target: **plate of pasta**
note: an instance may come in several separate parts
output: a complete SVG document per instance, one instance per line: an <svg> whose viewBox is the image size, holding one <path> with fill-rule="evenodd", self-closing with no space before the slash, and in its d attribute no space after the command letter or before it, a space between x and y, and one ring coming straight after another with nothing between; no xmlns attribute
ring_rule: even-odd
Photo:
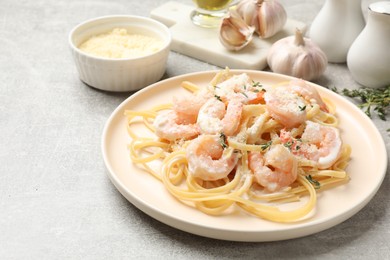
<svg viewBox="0 0 390 260"><path fill-rule="evenodd" d="M387 167L386 149L381 136L370 119L353 104L336 93L315 84L284 75L259 71L226 69L219 71L210 71L187 74L164 80L139 91L120 104L110 116L105 126L102 137L102 153L111 181L124 197L141 210L152 217L175 228L197 235L224 240L256 242L282 240L306 236L332 227L348 219L364 207L376 193L382 183Z"/></svg>

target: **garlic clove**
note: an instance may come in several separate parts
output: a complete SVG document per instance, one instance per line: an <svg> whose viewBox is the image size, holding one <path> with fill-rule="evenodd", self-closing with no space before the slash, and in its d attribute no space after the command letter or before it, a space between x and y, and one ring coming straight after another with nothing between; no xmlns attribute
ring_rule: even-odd
<svg viewBox="0 0 390 260"><path fill-rule="evenodd" d="M327 66L328 61L324 52L313 42L309 38L304 38L300 30L297 29L295 35L283 38L273 44L270 49L267 58L268 65L273 72L284 74L307 80L314 80L321 76L324 72Z"/></svg>
<svg viewBox="0 0 390 260"><path fill-rule="evenodd" d="M262 1L251 0L251 1L242 0L237 4L236 9L237 12L245 22L246 24L254 26L256 28L256 21L258 14L258 12L257 12L260 7L261 6L257 3Z"/></svg>
<svg viewBox="0 0 390 260"><path fill-rule="evenodd" d="M281 30L284 26L287 20L287 14L284 8L279 2L275 1L264 1L260 9L259 18L259 22L258 33L261 38L267 38L271 37Z"/></svg>
<svg viewBox="0 0 390 260"><path fill-rule="evenodd" d="M223 46L229 50L237 51L243 48L251 42L255 28L246 24L245 22L235 10L230 10L226 17L223 18L220 28L219 33L219 39Z"/></svg>
<svg viewBox="0 0 390 260"><path fill-rule="evenodd" d="M237 6L237 11L239 14L248 25L254 26L257 34L262 38L268 38L273 36L281 30L282 30L287 20L287 14L282 4L275 0L242 0Z"/></svg>

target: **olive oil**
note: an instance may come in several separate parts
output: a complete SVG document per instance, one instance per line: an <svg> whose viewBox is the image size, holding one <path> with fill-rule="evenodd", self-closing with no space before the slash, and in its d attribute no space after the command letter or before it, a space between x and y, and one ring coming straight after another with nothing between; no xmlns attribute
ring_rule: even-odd
<svg viewBox="0 0 390 260"><path fill-rule="evenodd" d="M223 9L227 7L227 5L232 1L230 0L193 0L198 7L205 10L210 11L215 11Z"/></svg>
<svg viewBox="0 0 390 260"><path fill-rule="evenodd" d="M211 28L215 28L219 26L223 17L224 17L227 11L232 0L193 0L197 8L189 15L191 19L194 24L202 27Z"/></svg>

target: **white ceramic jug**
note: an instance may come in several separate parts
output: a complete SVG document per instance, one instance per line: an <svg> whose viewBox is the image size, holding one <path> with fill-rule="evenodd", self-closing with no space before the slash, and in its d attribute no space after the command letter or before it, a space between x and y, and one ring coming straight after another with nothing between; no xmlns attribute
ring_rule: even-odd
<svg viewBox="0 0 390 260"><path fill-rule="evenodd" d="M310 28L309 36L324 52L327 56L329 62L340 63L346 62L347 54L350 47L353 42L362 30L364 27L365 23L361 7L361 0L326 0L322 8L314 20Z"/></svg>
<svg viewBox="0 0 390 260"><path fill-rule="evenodd" d="M370 4L368 8L367 25L353 43L348 53L347 60L347 64L352 76L356 81L364 86L369 87L376 88L390 85L390 1L383 1Z"/></svg>

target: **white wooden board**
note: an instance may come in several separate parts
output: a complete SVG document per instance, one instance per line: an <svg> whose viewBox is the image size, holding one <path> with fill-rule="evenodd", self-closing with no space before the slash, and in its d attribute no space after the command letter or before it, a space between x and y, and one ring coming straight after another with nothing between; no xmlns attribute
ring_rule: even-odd
<svg viewBox="0 0 390 260"><path fill-rule="evenodd" d="M256 35L251 43L243 49L237 52L229 51L219 42L218 35L219 28L204 28L194 25L190 18L190 14L196 6L191 6L172 1L170 1L151 11L151 18L159 21L169 27L172 34L172 50L177 52L203 61L223 68L227 66L233 69L250 69L261 70L267 67L266 57L269 49L274 42L282 38L294 34L296 28L306 32L306 25L299 21L288 19L286 24L282 31L281 31L274 36L268 39L261 39Z"/></svg>

